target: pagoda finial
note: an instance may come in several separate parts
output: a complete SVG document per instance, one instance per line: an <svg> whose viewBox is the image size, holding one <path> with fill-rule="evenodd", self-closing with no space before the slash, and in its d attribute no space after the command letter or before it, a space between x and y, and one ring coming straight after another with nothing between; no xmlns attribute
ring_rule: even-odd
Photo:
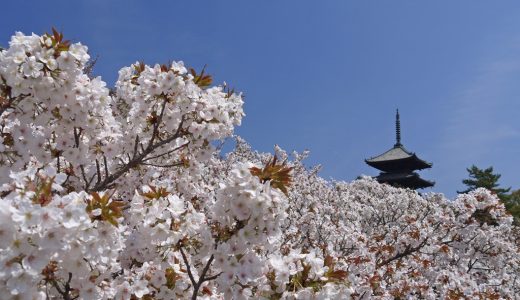
<svg viewBox="0 0 520 300"><path fill-rule="evenodd" d="M401 141L401 137L400 120L399 111L397 108L396 113L396 144L393 146L396 147L402 146Z"/></svg>

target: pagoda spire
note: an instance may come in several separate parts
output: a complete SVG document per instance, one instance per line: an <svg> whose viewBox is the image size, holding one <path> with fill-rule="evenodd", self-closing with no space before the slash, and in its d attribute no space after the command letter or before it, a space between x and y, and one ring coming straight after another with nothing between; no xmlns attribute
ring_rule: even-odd
<svg viewBox="0 0 520 300"><path fill-rule="evenodd" d="M434 182L421 178L419 174L414 171L431 168L432 164L421 159L414 153L407 151L401 143L401 138L400 117L398 109L396 109L396 117L395 121L396 131L396 142L393 148L377 156L364 160L367 164L379 170L380 174L374 178L379 182L388 184L399 187L404 187L412 189L416 189L434 186Z"/></svg>
<svg viewBox="0 0 520 300"><path fill-rule="evenodd" d="M396 113L396 123L395 121L396 127L396 143L394 146L394 147L398 147L402 146L401 141L401 136L400 119L399 111L397 108Z"/></svg>

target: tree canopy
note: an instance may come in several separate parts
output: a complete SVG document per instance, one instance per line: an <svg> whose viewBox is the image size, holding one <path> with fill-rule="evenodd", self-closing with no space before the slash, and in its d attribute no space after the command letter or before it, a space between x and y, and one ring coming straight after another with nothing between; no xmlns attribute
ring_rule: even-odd
<svg viewBox="0 0 520 300"><path fill-rule="evenodd" d="M508 212L514 217L516 225L520 225L520 189L507 194L512 188L501 188L498 182L501 176L500 174L493 173L493 167L489 167L485 169L481 169L474 165L467 169L470 178L462 180L467 187L465 191L458 193L466 193L474 190L478 188L485 188L494 193L503 201Z"/></svg>
<svg viewBox="0 0 520 300"><path fill-rule="evenodd" d="M504 202L507 211L511 213L515 219L515 224L520 227L520 190L516 190L507 195L507 196Z"/></svg>
<svg viewBox="0 0 520 300"><path fill-rule="evenodd" d="M474 190L478 188L485 188L491 191L497 195L501 199L505 199L506 195L510 190L512 188L501 188L498 181L502 175L493 173L493 167L489 167L485 169L481 169L474 165L467 169L469 178L462 181L467 187L467 189L458 193L467 193Z"/></svg>

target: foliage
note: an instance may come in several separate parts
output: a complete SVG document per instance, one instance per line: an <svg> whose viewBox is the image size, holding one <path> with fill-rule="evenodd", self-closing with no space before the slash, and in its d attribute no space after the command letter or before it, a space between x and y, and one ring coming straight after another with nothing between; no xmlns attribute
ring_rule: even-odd
<svg viewBox="0 0 520 300"><path fill-rule="evenodd" d="M520 227L520 190L515 190L510 193L506 198L504 202L506 208L508 212L510 212L513 216L515 220L515 224Z"/></svg>
<svg viewBox="0 0 520 300"><path fill-rule="evenodd" d="M111 93L100 78L90 78L87 73L89 57L85 45L66 42L62 34L54 30L52 34L26 36L19 32L13 36L8 48L0 52L0 263L0 298L55 299L246 299L392 299L396 298L453 299L513 298L520 293L520 234L497 197L485 189L477 189L450 201L439 195L419 195L414 191L381 185L369 178L362 178L351 183L327 181L317 175L318 168L308 169L302 164L308 153L289 155L277 147L275 155L256 153L238 136L236 149L222 159L212 145L217 141L231 136L243 117L242 96L224 86L212 86L212 76L188 70L182 62L150 66L139 62L121 69L114 89Z"/></svg>
<svg viewBox="0 0 520 300"><path fill-rule="evenodd" d="M504 189L499 187L498 181L502 175L493 173L493 167L489 167L485 169L481 169L474 165L470 166L467 170L469 174L469 178L462 181L468 188L464 191L458 193L467 193L474 190L478 188L485 188L491 191L497 195L500 199L505 200L506 194L511 188Z"/></svg>
<svg viewBox="0 0 520 300"><path fill-rule="evenodd" d="M485 169L481 169L473 165L472 167L467 169L470 179L464 179L463 182L468 188L464 191L458 193L465 193L480 188L486 188L495 194L504 202L506 210L511 213L515 220L515 224L520 225L520 194L518 190L508 194L511 188L500 188L498 181L502 175L493 173L493 167L489 167Z"/></svg>
<svg viewBox="0 0 520 300"><path fill-rule="evenodd" d="M250 168L251 174L258 177L262 183L270 181L270 185L281 190L286 196L288 192L287 188L291 183L291 178L290 173L293 168L285 166L285 163L277 164L277 157L275 156L265 165L266 166L262 169L255 167Z"/></svg>
<svg viewBox="0 0 520 300"><path fill-rule="evenodd" d="M89 215L92 220L106 221L115 226L119 226L118 221L119 218L122 218L122 208L125 204L121 201L116 201L110 198L110 194L106 193L102 195L100 195L96 192L91 193L92 199L87 200L87 204L86 211Z"/></svg>

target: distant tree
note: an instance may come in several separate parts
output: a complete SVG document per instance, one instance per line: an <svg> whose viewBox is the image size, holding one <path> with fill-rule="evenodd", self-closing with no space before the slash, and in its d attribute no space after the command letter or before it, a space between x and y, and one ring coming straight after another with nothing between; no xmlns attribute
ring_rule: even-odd
<svg viewBox="0 0 520 300"><path fill-rule="evenodd" d="M504 201L507 211L512 214L515 220L515 225L519 225L520 227L520 189L517 190L513 191L512 190L511 194L507 195L506 200Z"/></svg>
<svg viewBox="0 0 520 300"><path fill-rule="evenodd" d="M467 189L463 191L457 193L467 193L480 187L485 188L491 191L497 195L502 201L506 201L508 197L507 193L509 192L511 188L504 189L499 187L498 181L502 175L493 173L493 167L489 167L485 169L481 169L474 165L473 164L470 168L466 168L469 174L469 178L462 181L467 187Z"/></svg>
<svg viewBox="0 0 520 300"><path fill-rule="evenodd" d="M472 167L467 169L470 178L462 180L467 187L467 189L459 193L466 193L481 187L489 190L496 194L501 199L505 206L507 211L514 217L514 224L520 226L520 189L512 191L509 195L508 193L511 189L511 187L507 188L500 188L498 181L502 175L493 173L493 167L489 167L486 169L481 169L472 164Z"/></svg>

